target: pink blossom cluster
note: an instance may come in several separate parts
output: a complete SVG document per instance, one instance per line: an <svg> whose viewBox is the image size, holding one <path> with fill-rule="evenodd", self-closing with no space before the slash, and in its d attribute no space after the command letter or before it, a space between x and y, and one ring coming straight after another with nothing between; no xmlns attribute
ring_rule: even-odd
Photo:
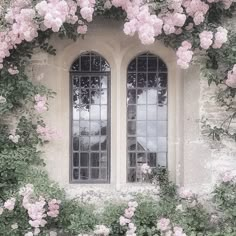
<svg viewBox="0 0 236 236"><path fill-rule="evenodd" d="M38 125L37 128L36 132L37 130L37 132L41 137L44 141L49 141L51 140L59 137L58 133L54 130L50 128L41 126L42 125Z"/></svg>
<svg viewBox="0 0 236 236"><path fill-rule="evenodd" d="M204 49L206 50L209 49L213 42L213 32L209 31L204 31L199 34L200 40L200 46Z"/></svg>
<svg viewBox="0 0 236 236"><path fill-rule="evenodd" d="M216 35L215 33L215 38L214 43L212 47L215 48L221 48L223 44L227 42L228 38L228 30L226 30L226 29L222 27L218 27L217 30Z"/></svg>
<svg viewBox="0 0 236 236"><path fill-rule="evenodd" d="M83 19L87 21L87 22L91 22L93 19L93 18L94 9L96 1L94 0L77 0L77 2L79 6L81 9L80 8L80 13Z"/></svg>
<svg viewBox="0 0 236 236"><path fill-rule="evenodd" d="M184 0L182 4L186 11L187 15L192 17L195 24L196 25L200 25L205 20L205 16L209 9L209 5L204 2L200 0Z"/></svg>
<svg viewBox="0 0 236 236"><path fill-rule="evenodd" d="M124 24L124 33L127 35L133 36L137 31L139 38L143 44L150 44L154 43L155 39L155 37L161 34L162 32L163 20L159 18L154 14L151 14L150 11L148 4L143 4L143 1L139 0L132 1L128 0L112 0L111 4L117 7L122 7L123 10L127 13L127 17L128 21Z"/></svg>
<svg viewBox="0 0 236 236"><path fill-rule="evenodd" d="M34 229L33 232L29 232L24 235L38 235L40 232L40 227L44 227L47 223L47 216L52 217L54 218L58 216L59 212L59 207L60 201L59 201L55 199L52 200L47 202L43 197L39 197L39 198L40 199L36 200L33 195L34 191L33 189L33 185L29 184L20 189L19 193L23 198L22 202L22 206L26 209L30 220L29 221L30 226Z"/></svg>
<svg viewBox="0 0 236 236"><path fill-rule="evenodd" d="M157 223L157 229L159 229L161 231L162 235L166 235L167 236L167 235L178 236L186 236L186 235L181 227L175 226L174 228L172 225L170 219L166 218L161 218Z"/></svg>
<svg viewBox="0 0 236 236"><path fill-rule="evenodd" d="M181 27L183 27L187 18L187 16L186 15L182 13L176 12L171 13L169 12L163 17L164 23L163 29L166 35L174 33L178 34L182 33L182 31Z"/></svg>
<svg viewBox="0 0 236 236"><path fill-rule="evenodd" d="M125 209L124 215L119 218L120 225L123 226L127 226L128 228L126 232L126 236L136 236L136 227L131 221L133 217L137 207L138 207L138 203L135 201L132 201L128 202L128 208Z"/></svg>
<svg viewBox="0 0 236 236"><path fill-rule="evenodd" d="M204 31L199 34L200 40L200 46L204 49L206 50L210 48L211 45L214 48L221 48L223 44L227 42L228 38L227 39L228 32L225 28L221 27L218 27L217 30L216 34L214 36L212 31ZM214 45L213 42L213 36L214 38Z"/></svg>
<svg viewBox="0 0 236 236"><path fill-rule="evenodd" d="M16 66L11 66L8 70L8 72L12 75L18 74L19 72L19 71Z"/></svg>
<svg viewBox="0 0 236 236"><path fill-rule="evenodd" d="M192 48L192 44L186 41L183 41L181 45L178 49L176 53L176 54L178 58L177 63L182 69L186 69L188 68L191 61L192 60L193 52L191 49Z"/></svg>
<svg viewBox="0 0 236 236"><path fill-rule="evenodd" d="M236 88L236 63L233 67L233 69L228 72L227 78L225 82L227 86L234 88Z"/></svg>
<svg viewBox="0 0 236 236"><path fill-rule="evenodd" d="M66 22L70 24L75 24L78 20L78 16L76 15L78 6L76 2L72 0L67 0L68 8L68 15L66 17Z"/></svg>
<svg viewBox="0 0 236 236"><path fill-rule="evenodd" d="M34 106L35 110L40 113L42 113L46 111L47 111L47 105L46 107L47 100L46 96L42 96L39 94L38 93L35 97L35 100L36 104Z"/></svg>
<svg viewBox="0 0 236 236"><path fill-rule="evenodd" d="M52 200L48 202L48 210L47 215L53 218L56 218L59 214L59 210L61 202L61 201L54 199L52 199Z"/></svg>
<svg viewBox="0 0 236 236"><path fill-rule="evenodd" d="M38 14L42 17L43 17L43 26L40 28L45 29L52 29L53 32L58 32L63 24L65 22L66 22L67 17L69 14L69 7L66 1L62 0L44 0L40 2L35 6Z"/></svg>

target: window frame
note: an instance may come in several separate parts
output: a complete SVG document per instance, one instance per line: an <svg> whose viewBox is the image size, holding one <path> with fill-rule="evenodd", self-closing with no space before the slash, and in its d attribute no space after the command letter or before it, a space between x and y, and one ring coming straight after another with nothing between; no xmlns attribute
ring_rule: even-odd
<svg viewBox="0 0 236 236"><path fill-rule="evenodd" d="M69 130L70 128L69 137L69 157L70 155L69 162L69 183L72 184L83 184L88 185L97 184L95 185L104 184L110 184L111 180L111 67L108 61L100 54L96 52L92 51L88 51L81 53L72 63L69 72ZM74 154L73 147L73 94L73 74L80 76L78 77L87 76L107 76L107 150L107 179L105 180L98 180L89 178L88 180L80 180L82 179L75 180L73 177L73 152ZM99 72L89 72L91 71L78 72L71 70L72 67L75 62L82 56L87 53L93 53L102 58L107 62L110 68L110 70L109 71ZM89 155L91 151L91 150L88 151ZM89 169L91 169L91 166L89 166ZM90 159L90 155L89 156Z"/></svg>
<svg viewBox="0 0 236 236"><path fill-rule="evenodd" d="M166 63L156 54L152 52L148 51L144 51L139 53L138 53L128 62L126 70L126 111L125 109L126 115L126 155L126 184L140 184L147 183L147 182L140 180L142 181L129 181L129 169L135 169L136 173L136 175L135 179L137 180L137 172L138 168L137 163L137 154L139 153L144 153L148 155L148 151L146 150L143 152L142 151L138 152L137 146L134 152L129 150L128 147L128 138L133 137L137 138L138 136L137 135L131 136L129 136L128 131L128 122L132 120L128 120L128 108L129 104L127 103L128 95L128 80L129 74L133 73L137 75L139 73L145 73L148 78L148 74L153 73L155 73L153 71L149 71L148 66L148 62L147 64L147 69L145 72L143 71L138 72L138 59L141 57L146 57L147 62L150 56L152 59L152 57L157 59L157 70L155 71L158 76L161 74L166 74L166 94L167 96L166 101L167 99L166 106L166 137L165 135L166 141L166 151L164 152L159 152L158 149L155 153L157 154L156 159L156 167L152 167L152 169L159 168L165 168L168 172L169 164L169 157L168 159L169 151L169 144L168 146L169 138L168 133L169 125L168 127L169 119L169 89L168 72L168 68ZM135 153L136 157L136 166L134 167L129 167L129 154L132 154L130 153ZM165 153L165 161L166 165L165 167L161 167L159 166L158 155L160 153ZM136 66L136 70L134 71L129 71L129 67L134 60L135 60ZM159 68L160 64L164 64L165 68L165 69L160 70L162 69ZM159 89L158 83L156 88L157 96L160 88ZM137 130L137 122L138 122L137 118L133 120L136 122L136 132ZM142 89L136 86L134 90ZM130 106L135 105L135 106L139 105L136 102L135 104L131 104ZM148 156L147 155L146 158L146 162L148 165ZM146 101L145 105L147 108L148 104L147 101ZM154 120L157 122L164 121L162 120ZM138 80L136 77L135 81L137 84ZM159 81L159 78L157 78L157 84ZM147 118L145 121L148 122ZM136 116L137 114L137 109L136 111ZM157 106L159 107L158 104L157 102ZM155 137L158 138L159 136ZM157 142L156 145L158 145ZM137 94L136 97L137 99ZM147 135L146 138L148 137Z"/></svg>

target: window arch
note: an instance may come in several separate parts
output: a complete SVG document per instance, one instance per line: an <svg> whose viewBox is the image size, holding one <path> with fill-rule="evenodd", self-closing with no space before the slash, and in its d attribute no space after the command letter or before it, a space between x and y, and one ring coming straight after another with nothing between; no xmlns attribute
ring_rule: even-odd
<svg viewBox="0 0 236 236"><path fill-rule="evenodd" d="M88 183L104 183L109 182L110 156L110 122L109 118L110 110L110 67L108 62L99 54L92 52L87 52L82 54L75 60L70 69L71 99L71 162L71 172L70 176L71 182Z"/></svg>
<svg viewBox="0 0 236 236"><path fill-rule="evenodd" d="M148 163L150 167L154 168L159 167L167 167L167 110L167 68L164 62L154 54L149 53L145 53L137 56L129 63L127 71L127 182L138 182L142 181L141 167L144 163Z"/></svg>

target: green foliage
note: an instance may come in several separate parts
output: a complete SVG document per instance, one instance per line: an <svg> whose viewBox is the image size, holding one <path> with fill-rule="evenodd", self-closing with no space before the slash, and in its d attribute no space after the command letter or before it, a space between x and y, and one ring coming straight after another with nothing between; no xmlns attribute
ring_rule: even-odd
<svg viewBox="0 0 236 236"><path fill-rule="evenodd" d="M125 233L124 229L120 226L119 221L120 216L124 214L124 211L127 205L119 203L113 204L109 203L104 209L104 211L100 219L101 222L100 223L104 224L110 227L111 233L111 235L117 236L122 235L126 234Z"/></svg>
<svg viewBox="0 0 236 236"><path fill-rule="evenodd" d="M94 210L92 206L87 204L87 205L80 203L75 200L66 200L62 205L62 207L60 211L60 215L58 221L58 229L62 229L65 233L69 233L69 235L79 235L77 234L93 231L94 227L97 223L97 219L93 211Z"/></svg>

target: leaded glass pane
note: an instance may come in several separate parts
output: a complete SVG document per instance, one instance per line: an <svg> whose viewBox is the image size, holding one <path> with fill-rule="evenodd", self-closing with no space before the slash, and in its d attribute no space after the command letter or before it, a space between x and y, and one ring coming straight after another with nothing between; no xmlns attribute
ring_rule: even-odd
<svg viewBox="0 0 236 236"><path fill-rule="evenodd" d="M96 53L84 53L74 62L71 68L72 114L72 154L71 169L72 167L71 177L72 181L90 183L109 182L109 143L110 137L108 116L109 118L109 88L110 67L106 60Z"/></svg>
<svg viewBox="0 0 236 236"><path fill-rule="evenodd" d="M141 167L145 162L152 168L161 167L165 168L167 165L167 68L164 62L154 54L147 53L140 55L131 61L128 67L127 82L127 165L128 163L127 178L127 182L138 182L143 180L143 175L141 172Z"/></svg>

